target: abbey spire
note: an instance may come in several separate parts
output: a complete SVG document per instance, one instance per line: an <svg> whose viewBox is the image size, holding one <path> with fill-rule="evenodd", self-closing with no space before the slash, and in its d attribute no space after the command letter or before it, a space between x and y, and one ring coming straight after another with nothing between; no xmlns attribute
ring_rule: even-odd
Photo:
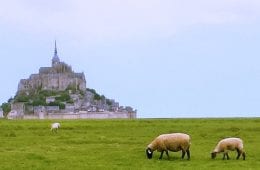
<svg viewBox="0 0 260 170"><path fill-rule="evenodd" d="M57 54L57 50L56 41L55 39L55 44L54 55L52 59L52 66L56 65L56 64L60 63L60 60Z"/></svg>

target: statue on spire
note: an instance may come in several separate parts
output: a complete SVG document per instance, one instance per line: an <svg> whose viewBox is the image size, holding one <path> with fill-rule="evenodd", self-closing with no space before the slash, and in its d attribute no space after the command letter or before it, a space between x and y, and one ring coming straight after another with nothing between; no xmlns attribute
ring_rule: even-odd
<svg viewBox="0 0 260 170"><path fill-rule="evenodd" d="M53 66L60 63L60 60L57 54L57 50L56 41L55 39L55 44L54 55L52 59L52 66Z"/></svg>

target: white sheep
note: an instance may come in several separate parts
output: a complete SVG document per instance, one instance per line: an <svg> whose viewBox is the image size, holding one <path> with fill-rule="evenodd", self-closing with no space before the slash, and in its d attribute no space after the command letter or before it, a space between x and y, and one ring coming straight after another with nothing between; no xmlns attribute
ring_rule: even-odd
<svg viewBox="0 0 260 170"><path fill-rule="evenodd" d="M165 150L169 160L169 156L168 151L170 151L177 152L181 150L182 152L182 159L184 158L185 154L186 153L187 153L188 161L190 158L190 150L189 150L191 142L190 141L191 139L189 135L182 133L173 133L169 134L163 134L157 137L147 146L146 153L148 159L151 159L153 155L153 151L158 150L156 151L161 152L159 159L162 159L162 157Z"/></svg>
<svg viewBox="0 0 260 170"><path fill-rule="evenodd" d="M51 129L52 133L53 131L57 133L58 129L59 127L60 129L60 123L52 123L51 125Z"/></svg>
<svg viewBox="0 0 260 170"><path fill-rule="evenodd" d="M243 147L243 141L239 138L226 138L221 140L220 140L215 148L211 153L211 158L213 159L215 158L217 153L219 153L223 152L223 160L225 159L225 155L229 160L228 152L229 150L232 151L236 150L238 154L236 158L236 159L240 159L239 158L242 153L243 159L244 161L245 159L245 153Z"/></svg>

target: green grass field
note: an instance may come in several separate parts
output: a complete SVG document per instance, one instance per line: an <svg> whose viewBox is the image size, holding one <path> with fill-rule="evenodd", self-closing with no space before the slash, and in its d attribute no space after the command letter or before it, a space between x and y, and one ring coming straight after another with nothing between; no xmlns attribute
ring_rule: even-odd
<svg viewBox="0 0 260 170"><path fill-rule="evenodd" d="M0 134L0 169L46 169L50 170L55 169L186 169L190 169L194 170L199 169L222 169L248 169L260 169L260 119L255 119L250 119L147 119L125 120L59 120L62 126L57 134L50 132L50 124L55 120L0 120L0 125L1 129ZM190 134L192 139L191 152L191 160L180 160L181 152L170 152L170 161L165 154L162 160L158 160L160 153L155 152L153 159L149 160L146 158L145 151L147 145L160 133L182 132ZM219 154L215 160L210 159L210 153L220 139L229 136L241 137L244 141L245 149L247 156L245 161L235 159L236 153L230 152L230 160L222 160L222 154Z"/></svg>

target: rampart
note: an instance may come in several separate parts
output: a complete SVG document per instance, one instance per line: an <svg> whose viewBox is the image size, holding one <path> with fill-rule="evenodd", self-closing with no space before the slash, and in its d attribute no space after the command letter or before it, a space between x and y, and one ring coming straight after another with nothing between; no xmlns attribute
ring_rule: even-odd
<svg viewBox="0 0 260 170"><path fill-rule="evenodd" d="M31 115L23 115L22 119L109 119L116 118L121 119L132 118L136 118L136 114L135 112L131 113L123 112L79 112L77 113L63 113L47 114Z"/></svg>

